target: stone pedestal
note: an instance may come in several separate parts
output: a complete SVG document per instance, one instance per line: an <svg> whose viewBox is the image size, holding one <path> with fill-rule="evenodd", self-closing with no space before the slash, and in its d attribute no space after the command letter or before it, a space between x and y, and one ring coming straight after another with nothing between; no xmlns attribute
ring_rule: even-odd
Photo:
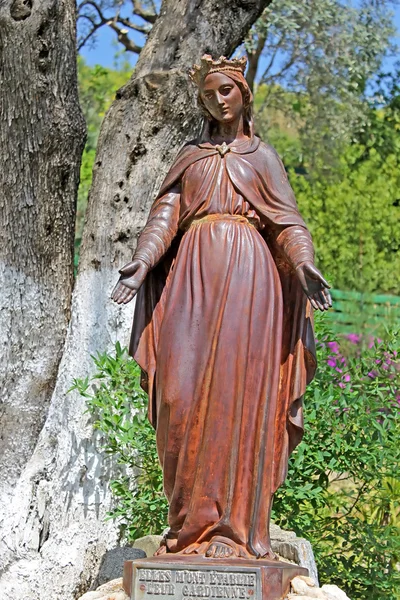
<svg viewBox="0 0 400 600"><path fill-rule="evenodd" d="M188 556L168 554L162 556L126 561L124 565L124 589L130 600L201 600L205 599L214 600L220 599L281 600L289 592L290 582L294 577L301 575L308 576L307 569L283 562L260 559L214 559L193 555Z"/></svg>

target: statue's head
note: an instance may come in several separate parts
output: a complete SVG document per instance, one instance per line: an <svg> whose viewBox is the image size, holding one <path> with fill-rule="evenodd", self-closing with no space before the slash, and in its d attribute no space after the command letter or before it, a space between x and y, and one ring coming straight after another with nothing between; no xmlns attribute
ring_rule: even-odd
<svg viewBox="0 0 400 600"><path fill-rule="evenodd" d="M244 129L248 136L252 136L252 94L244 76L245 69L247 61L245 57L231 60L221 57L215 62L210 55L203 55L200 65L195 65L190 73L191 80L198 86L198 101L203 113L208 121L213 122L228 123L234 121L243 116Z"/></svg>

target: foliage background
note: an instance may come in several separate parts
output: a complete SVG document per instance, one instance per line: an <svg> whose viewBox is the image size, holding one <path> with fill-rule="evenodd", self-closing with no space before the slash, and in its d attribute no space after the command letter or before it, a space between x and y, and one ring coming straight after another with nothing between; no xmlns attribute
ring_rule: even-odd
<svg viewBox="0 0 400 600"><path fill-rule="evenodd" d="M313 157L309 157L309 142L305 143L301 129L302 115L288 109L299 102L308 103L307 95L280 90L281 108L265 107L266 85L261 85L255 93L256 130L261 137L276 147L284 162L297 198L300 210L309 226L315 245L318 266L337 289L400 295L400 106L397 74L385 84L385 97L379 92L385 103L385 108L371 101L368 106L368 133L364 128L351 143L347 141L331 152L330 162L326 164L326 154L323 140L315 139L313 145ZM124 62L117 71L98 66L88 67L81 57L78 65L81 104L88 126L88 136L81 167L81 181L78 197L78 213L76 231L76 247L78 252L80 242L87 197L90 186L96 145L102 120L117 90L130 78L130 65Z"/></svg>
<svg viewBox="0 0 400 600"><path fill-rule="evenodd" d="M78 192L77 218L76 225L76 245L78 249L81 240L88 195L92 179L92 173L95 157L96 147L102 121L115 96L116 91L128 81L131 74L131 67L128 61L119 61L114 69L105 68L100 65L89 67L80 55L78 61L78 79L80 104L87 124L87 139L82 159L80 175L80 184Z"/></svg>

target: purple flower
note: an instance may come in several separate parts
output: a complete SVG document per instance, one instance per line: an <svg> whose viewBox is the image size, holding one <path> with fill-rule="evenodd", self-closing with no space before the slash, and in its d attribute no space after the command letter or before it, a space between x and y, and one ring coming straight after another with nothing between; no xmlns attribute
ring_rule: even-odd
<svg viewBox="0 0 400 600"><path fill-rule="evenodd" d="M375 338L371 336L369 339L368 348L372 348L376 345L380 344L384 341L383 340L379 338Z"/></svg>
<svg viewBox="0 0 400 600"><path fill-rule="evenodd" d="M328 342L327 344L328 348L332 351L333 354L339 354L339 346L338 342L334 341L332 342Z"/></svg>
<svg viewBox="0 0 400 600"><path fill-rule="evenodd" d="M357 334L353 333L349 333L351 334L347 334L346 337L348 340L349 341L354 344L358 344L361 340L361 336Z"/></svg>
<svg viewBox="0 0 400 600"><path fill-rule="evenodd" d="M377 371L373 370L368 373L368 376L372 378L376 378L378 375Z"/></svg>
<svg viewBox="0 0 400 600"><path fill-rule="evenodd" d="M333 357L329 357L327 361L327 365L331 367L336 367L336 359Z"/></svg>

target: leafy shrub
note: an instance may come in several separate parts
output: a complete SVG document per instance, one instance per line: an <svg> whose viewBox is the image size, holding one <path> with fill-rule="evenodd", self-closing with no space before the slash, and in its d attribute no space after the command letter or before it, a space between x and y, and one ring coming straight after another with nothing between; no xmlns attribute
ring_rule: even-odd
<svg viewBox="0 0 400 600"><path fill-rule="evenodd" d="M335 583L347 591L351 598L373 600L394 599L400 582L400 574L396 568L400 555L400 498L398 494L400 483L399 459L400 449L398 440L400 409L400 364L396 363L399 349L399 337L393 333L385 344L380 340L366 343L359 337L357 346L347 357L341 354L339 346L320 319L317 324L319 366L316 377L307 390L305 401L305 437L291 457L287 480L275 495L273 519L282 527L292 529L310 540L316 556L321 579Z"/></svg>
<svg viewBox="0 0 400 600"><path fill-rule="evenodd" d="M353 600L395 600L400 581L400 573L395 567L400 560L399 461L400 447L398 440L400 409L400 365L396 362L399 350L399 335L392 334L386 342L366 340L353 336L346 340L346 355L341 354L340 347L319 317L317 323L319 369L316 377L307 390L305 401L305 437L291 457L287 481L275 495L273 520L283 527L294 530L311 541L317 559L321 580L335 583L345 590ZM105 354L94 358L97 372L92 380L75 380L74 385L87 399L89 412L95 417L95 425L105 436L105 451L116 456L128 471L111 484L117 504L109 517L119 519L128 541L149 533L160 533L166 525L167 504L162 492L162 476L156 452L154 432L146 418L147 399L139 386L139 369L117 343L115 357Z"/></svg>
<svg viewBox="0 0 400 600"><path fill-rule="evenodd" d="M140 387L140 369L118 342L115 348L115 357L105 353L93 358L96 369L93 379L75 380L71 389L77 389L87 400L88 411L94 419L94 425L104 436L104 451L108 454L115 456L120 464L124 466L123 474L110 483L115 500L115 508L109 513L109 517L118 519L125 537L129 542L145 535L160 533L167 525L167 502L163 492L162 475L156 450L155 433L147 418L147 396Z"/></svg>
<svg viewBox="0 0 400 600"><path fill-rule="evenodd" d="M399 179L399 169L400 153L387 156L384 161L374 149L370 149L367 157L361 163L359 158L364 155L365 147L354 145L341 154L339 166L335 170L335 177L313 177L291 172L290 179L303 217L309 225L316 250L319 268L335 282L335 288L342 290L357 290L361 292L400 294L400 261L399 242L400 238Z"/></svg>

